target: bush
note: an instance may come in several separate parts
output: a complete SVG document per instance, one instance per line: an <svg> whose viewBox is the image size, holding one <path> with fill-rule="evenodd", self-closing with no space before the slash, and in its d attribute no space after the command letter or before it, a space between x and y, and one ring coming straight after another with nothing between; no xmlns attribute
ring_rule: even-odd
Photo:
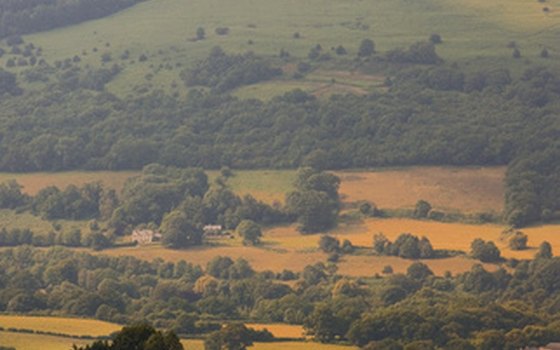
<svg viewBox="0 0 560 350"><path fill-rule="evenodd" d="M527 245L528 238L527 235L520 231L516 231L510 239L509 241L509 245L510 249L515 250L524 250L528 248Z"/></svg>
<svg viewBox="0 0 560 350"><path fill-rule="evenodd" d="M492 241L485 242L481 239L475 239L471 244L471 256L474 258L479 260L483 262L497 262L501 260L501 252Z"/></svg>
<svg viewBox="0 0 560 350"><path fill-rule="evenodd" d="M340 251L340 244L339 240L331 236L327 235L322 235L319 241L319 247L323 252L328 253L335 253Z"/></svg>
<svg viewBox="0 0 560 350"><path fill-rule="evenodd" d="M368 57L374 54L375 52L375 46L374 42L370 39L363 39L358 50L358 56L361 57Z"/></svg>

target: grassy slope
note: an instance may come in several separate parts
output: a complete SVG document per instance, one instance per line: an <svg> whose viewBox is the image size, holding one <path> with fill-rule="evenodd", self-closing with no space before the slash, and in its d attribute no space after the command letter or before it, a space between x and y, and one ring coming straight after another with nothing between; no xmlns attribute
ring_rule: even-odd
<svg viewBox="0 0 560 350"><path fill-rule="evenodd" d="M127 48L131 53L124 72L109 86L112 92L125 95L134 87L147 83L170 90L172 81L178 82L182 91L178 74L181 69L174 66L178 63L185 66L206 55L211 47L221 44L226 50L237 51L252 50L260 54L275 55L284 47L295 57L305 57L310 48L319 43L326 49L343 44L353 58L361 39L368 37L374 38L379 51L407 45L419 40L425 40L432 32L441 34L445 43L437 48L441 55L448 60L475 60L472 65L490 64L496 66L510 65L515 69L524 67L525 60L511 60L511 50L504 47L508 41L516 40L525 58L543 63L537 56L543 46L549 48L553 57L560 55L560 44L556 39L559 32L560 0L550 0L546 4L552 12L544 14L538 1L515 0L497 0L490 2L479 0L448 1L444 0L378 0L372 1L308 0L304 2L292 0L241 0L233 2L221 0L150 0L112 16L74 26L28 36L26 39L42 47L46 58L51 61L69 58L87 51L87 56L83 56L84 63L99 65L101 54L111 51L115 62L121 62L117 57ZM207 39L199 42L191 41L198 26L206 28ZM216 36L214 28L225 25L231 29L229 36ZM148 53L150 60L140 63L136 60L141 53ZM292 38L293 32L300 32L302 37L297 40ZM170 64L171 68L157 68L161 65ZM358 29L358 25L367 25L367 29ZM154 75L149 81L144 77L148 74ZM547 64L559 64L552 59ZM248 40L253 40L253 45L248 45Z"/></svg>

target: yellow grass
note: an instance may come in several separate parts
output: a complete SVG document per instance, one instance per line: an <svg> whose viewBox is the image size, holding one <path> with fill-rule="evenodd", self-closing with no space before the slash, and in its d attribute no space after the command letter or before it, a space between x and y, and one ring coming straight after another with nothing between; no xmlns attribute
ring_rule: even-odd
<svg viewBox="0 0 560 350"><path fill-rule="evenodd" d="M57 333L74 336L79 336L84 335L96 337L101 336L106 336L116 331L120 330L122 326L102 321L88 319L53 317L20 316L12 315L0 315L0 327L6 328L27 329L37 331Z"/></svg>
<svg viewBox="0 0 560 350"><path fill-rule="evenodd" d="M336 172L342 180L340 190L343 201L350 202L365 200L372 201L382 208L392 208L413 207L420 198L429 201L434 208L472 212L492 211L501 212L503 208L504 192L503 182L505 174L505 167L464 168L448 167L411 167L392 170L344 172Z"/></svg>
<svg viewBox="0 0 560 350"><path fill-rule="evenodd" d="M13 347L19 350L69 350L73 344L81 346L91 342L82 340L63 337L29 334L5 332L0 332L0 346Z"/></svg>
<svg viewBox="0 0 560 350"><path fill-rule="evenodd" d="M23 186L23 191L28 194L33 195L43 188L50 186L56 186L62 189L71 184L78 186L88 183L97 182L101 182L107 187L115 189L119 191L121 190L125 181L130 177L139 173L132 171L122 171L117 172L107 171L73 171L71 172L41 173L0 173L0 182L15 179L19 184Z"/></svg>
<svg viewBox="0 0 560 350"><path fill-rule="evenodd" d="M312 342L306 342L303 341L299 342L286 342L264 343L256 343L248 349L255 350L353 350L357 349L356 347L348 346L325 344L318 343ZM199 340L182 340L182 343L185 349L186 350L203 350L204 346L203 341Z"/></svg>
<svg viewBox="0 0 560 350"><path fill-rule="evenodd" d="M274 337L279 338L304 338L304 330L302 326L298 325L276 324L265 324L249 323L245 325L256 330L261 330L266 329L273 334Z"/></svg>

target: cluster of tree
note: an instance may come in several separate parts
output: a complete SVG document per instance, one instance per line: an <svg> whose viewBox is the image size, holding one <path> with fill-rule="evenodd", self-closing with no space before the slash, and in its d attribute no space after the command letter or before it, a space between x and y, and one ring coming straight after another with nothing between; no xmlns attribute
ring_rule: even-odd
<svg viewBox="0 0 560 350"><path fill-rule="evenodd" d="M213 186L208 185L208 176L200 169L181 169L153 164L145 167L140 175L130 179L125 183L119 204L113 210L110 225L118 235L129 233L139 224L152 224L161 228L164 245L173 248L181 248L202 243L203 227L207 225L221 225L226 229L237 230L247 244L258 244L261 233L258 224L268 225L287 221L291 219L279 205L271 206L255 199L249 195L239 197L226 187L223 179L219 178Z"/></svg>
<svg viewBox="0 0 560 350"><path fill-rule="evenodd" d="M497 262L501 260L501 252L492 241L485 241L481 239L475 239L471 244L471 256L474 258L479 260L483 262Z"/></svg>
<svg viewBox="0 0 560 350"><path fill-rule="evenodd" d="M332 173L323 172L317 169L309 167L304 167L299 170L294 184L296 190L286 195L286 210L291 216L295 217L299 225L298 230L303 233L310 233L323 232L333 228L336 224L340 207L340 201L338 193L338 189L340 184L340 179Z"/></svg>
<svg viewBox="0 0 560 350"><path fill-rule="evenodd" d="M231 55L227 54L219 47L214 47L206 59L200 62L193 68L182 73L182 77L186 84L190 86L195 86L199 85L211 87L217 92L222 93L243 85L247 85L267 80L282 74L282 69L271 67L270 63L250 52L238 55Z"/></svg>
<svg viewBox="0 0 560 350"><path fill-rule="evenodd" d="M49 247L57 245L69 247L87 247L96 250L100 250L112 246L112 240L104 234L100 232L92 232L88 234L82 234L81 230L75 229L63 232L36 233L29 229L14 229L8 230L4 227L0 231L0 247L11 247L23 245L31 245L35 247Z"/></svg>
<svg viewBox="0 0 560 350"><path fill-rule="evenodd" d="M2 38L52 29L106 16L124 9L144 0L76 0L72 1L56 0L12 0L10 1L3 1L0 5L0 38Z"/></svg>
<svg viewBox="0 0 560 350"><path fill-rule="evenodd" d="M323 342L346 341L373 349L388 342L409 348L418 342L430 343L428 348L454 348L458 343L481 349L514 349L545 344L560 337L560 319L557 312L558 294L560 287L560 259L551 257L550 247L542 246L537 260L520 262L509 272L504 269L489 272L479 265L460 275L435 276L427 266L418 262L412 264L405 274L391 274L381 284L373 278L349 279L336 274L336 266L319 263L306 267L295 283L290 286L277 280L281 275L271 272L255 272L246 261L216 256L208 265L204 273L200 267L183 262L170 263L159 260L147 262L128 257L119 258L89 255L59 248L44 250L23 247L0 251L0 277L3 287L0 291L0 307L1 311L68 314L126 323L136 319L146 319L157 327L185 334L209 333L208 346L224 345L241 335L248 342L270 339L268 334L252 334L239 324L222 327L223 319L304 324L310 335ZM292 273L291 278L299 277Z"/></svg>
<svg viewBox="0 0 560 350"><path fill-rule="evenodd" d="M204 347L205 350L243 350L253 345L253 341L265 342L273 340L273 335L266 330L258 331L247 327L241 323L228 323L219 330L211 333L205 338Z"/></svg>
<svg viewBox="0 0 560 350"><path fill-rule="evenodd" d="M381 255L398 256L407 259L427 259L434 258L436 254L429 240L425 237L419 238L409 233L402 234L393 242L389 241L383 234L379 233L379 234L374 235L373 248L376 253Z"/></svg>
<svg viewBox="0 0 560 350"><path fill-rule="evenodd" d="M158 331L150 325L144 323L140 323L125 327L120 331L113 335L111 341L97 341L92 344L81 347L74 345L72 349L75 350L159 350L182 350L184 349L177 335L173 331L164 332Z"/></svg>

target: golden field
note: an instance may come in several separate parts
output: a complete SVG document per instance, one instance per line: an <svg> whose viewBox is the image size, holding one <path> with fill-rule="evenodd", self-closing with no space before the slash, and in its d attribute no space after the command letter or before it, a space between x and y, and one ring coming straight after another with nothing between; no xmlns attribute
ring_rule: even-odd
<svg viewBox="0 0 560 350"><path fill-rule="evenodd" d="M483 167L479 168L463 167L409 167L395 169L372 171L340 172L335 173L341 178L340 194L344 202L352 202L365 200L375 202L379 208L392 208L413 207L419 199L427 200L435 209L446 210L456 210L466 212L481 212L490 211L501 212L503 208L505 167Z"/></svg>
<svg viewBox="0 0 560 350"><path fill-rule="evenodd" d="M5 332L0 332L0 346L13 347L18 350L70 350L73 344L81 346L91 342L79 339L42 335Z"/></svg>
<svg viewBox="0 0 560 350"><path fill-rule="evenodd" d="M359 348L351 346L336 345L302 341L294 342L288 342L262 343L256 343L248 349L255 350L355 350ZM183 340L182 343L185 349L186 350L204 350L204 345L202 340Z"/></svg>
<svg viewBox="0 0 560 350"><path fill-rule="evenodd" d="M0 327L6 329L11 328L32 330L36 331L58 333L73 336L83 336L81 335L96 337L109 335L114 332L119 330L123 327L116 324L90 319L55 317L23 316L11 315L0 315Z"/></svg>
<svg viewBox="0 0 560 350"><path fill-rule="evenodd" d="M291 339L300 338L304 338L304 328L300 325L276 324L269 324L249 323L245 324L248 328L252 328L256 330L261 330L266 329L273 334L274 337L279 338L293 338Z"/></svg>

